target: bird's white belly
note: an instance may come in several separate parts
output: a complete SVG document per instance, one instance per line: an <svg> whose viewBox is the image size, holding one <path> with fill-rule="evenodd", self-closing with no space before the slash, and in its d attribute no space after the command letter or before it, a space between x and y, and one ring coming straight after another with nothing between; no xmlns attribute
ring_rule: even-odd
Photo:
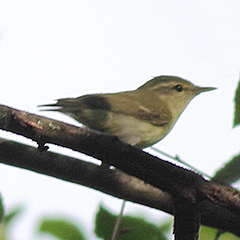
<svg viewBox="0 0 240 240"><path fill-rule="evenodd" d="M106 124L106 132L117 136L122 140L132 145L137 146L141 148L144 148L152 145L162 139L167 133L170 129L167 125L163 126L157 126L142 120L137 119L133 117L115 113L110 112L107 119Z"/></svg>

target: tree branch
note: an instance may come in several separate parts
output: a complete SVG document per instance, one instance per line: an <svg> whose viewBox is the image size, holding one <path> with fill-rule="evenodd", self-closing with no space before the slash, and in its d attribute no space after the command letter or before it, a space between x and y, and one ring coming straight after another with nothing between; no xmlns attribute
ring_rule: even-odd
<svg viewBox="0 0 240 240"><path fill-rule="evenodd" d="M36 148L11 141L0 139L0 162L9 165L25 169L73 183L80 184L114 196L123 199L133 202L138 203L170 213L172 213L171 199L170 195L134 177L128 175L118 170L106 168L94 164L70 157L47 151L43 152Z"/></svg>

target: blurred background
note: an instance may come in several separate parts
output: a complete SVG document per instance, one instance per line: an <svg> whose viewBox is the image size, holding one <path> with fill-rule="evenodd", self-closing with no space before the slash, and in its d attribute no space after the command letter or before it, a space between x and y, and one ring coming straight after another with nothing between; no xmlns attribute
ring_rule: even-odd
<svg viewBox="0 0 240 240"><path fill-rule="evenodd" d="M170 134L154 146L172 155L177 155L200 170L211 175L235 154L239 151L239 141L240 127L232 129L234 107L233 100L239 77L240 65L240 2L235 0L205 0L201 1L153 0L148 1L136 0L129 1L65 0L6 1L0 0L0 103L16 108L78 125L74 120L59 113L40 113L36 106L40 104L49 103L58 98L79 96L84 94L116 92L135 89L153 77L166 74L182 77L200 86L217 87L217 91L202 94L192 101ZM77 220L84 228L89 239L97 239L93 232L95 214L101 202L118 214L122 201L94 190L24 170L0 164L0 190L7 211L22 203L26 208L20 221L11 233L12 239L16 240L20 239L29 240L34 236L39 219L45 216L68 216ZM148 221L159 221L169 216L156 210L134 204L128 202L125 214L140 214ZM50 145L50 150L92 161L92 159L81 154ZM36 146L32 141L1 131L0 137L12 139ZM34 239L47 239L43 238L35 236ZM146 152L153 152L147 148Z"/></svg>

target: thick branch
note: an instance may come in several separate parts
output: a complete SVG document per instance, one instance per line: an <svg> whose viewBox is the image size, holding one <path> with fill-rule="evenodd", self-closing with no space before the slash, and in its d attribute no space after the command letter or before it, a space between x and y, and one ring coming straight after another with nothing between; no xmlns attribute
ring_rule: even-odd
<svg viewBox="0 0 240 240"><path fill-rule="evenodd" d="M174 201L174 228L175 240L183 240L190 239L197 240L200 227L201 214L200 212L199 205L198 203L194 204L191 203L185 199L176 197L173 197Z"/></svg>
<svg viewBox="0 0 240 240"><path fill-rule="evenodd" d="M0 162L6 164L54 177L74 183L90 187L113 196L161 210L168 213L173 214L173 209L171 197L170 195L136 178L116 170L104 168L91 163L49 152L40 152L39 149L21 144L5 140L0 140ZM222 229L240 236L240 220L239 216L224 208L205 200L200 204L201 219L201 223L205 225Z"/></svg>
<svg viewBox="0 0 240 240"><path fill-rule="evenodd" d="M95 164L70 157L47 151L42 152L39 149L11 141L0 139L0 163L2 163L29 170L74 183L83 185L100 191L114 196L119 198L126 199L133 202L138 203L170 213L172 213L171 196L168 194L138 179L115 169L111 169L96 165Z"/></svg>

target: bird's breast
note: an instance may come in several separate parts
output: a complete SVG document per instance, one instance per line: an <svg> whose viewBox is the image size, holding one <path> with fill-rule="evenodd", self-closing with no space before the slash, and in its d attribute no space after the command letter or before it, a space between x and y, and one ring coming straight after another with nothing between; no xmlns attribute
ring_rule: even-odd
<svg viewBox="0 0 240 240"><path fill-rule="evenodd" d="M157 126L145 121L136 118L132 116L111 112L108 112L107 118L105 124L104 132L114 135L118 136L121 140L135 146L142 148L148 147L159 141L166 136L171 129L171 125L167 124L163 126Z"/></svg>

